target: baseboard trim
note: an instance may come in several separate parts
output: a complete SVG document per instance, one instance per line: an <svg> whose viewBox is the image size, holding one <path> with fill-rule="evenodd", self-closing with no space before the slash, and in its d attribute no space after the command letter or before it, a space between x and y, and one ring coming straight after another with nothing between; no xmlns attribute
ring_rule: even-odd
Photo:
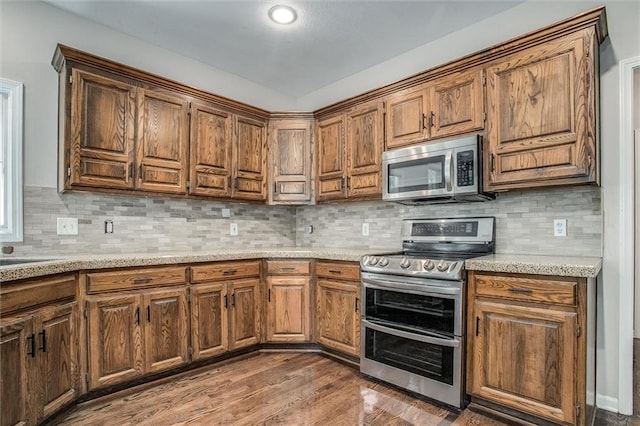
<svg viewBox="0 0 640 426"><path fill-rule="evenodd" d="M598 409L614 412L612 413L618 413L619 402L617 398L614 398L609 396L598 394L596 397L596 405Z"/></svg>

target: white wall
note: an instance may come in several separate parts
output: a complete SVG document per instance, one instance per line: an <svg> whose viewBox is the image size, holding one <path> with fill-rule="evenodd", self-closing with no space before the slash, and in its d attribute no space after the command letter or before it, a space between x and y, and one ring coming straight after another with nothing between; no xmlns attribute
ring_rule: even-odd
<svg viewBox="0 0 640 426"><path fill-rule="evenodd" d="M69 14L42 3L0 1L0 76L25 82L25 185L55 187L57 88L56 74L50 64L55 45L59 42L270 110L304 110L315 109L391 82L535 29L551 24L601 4L606 5L610 37L601 48L601 154L604 226L603 257L603 287L599 293L598 320L598 405L615 411L617 406L619 374L632 374L618 371L619 254L617 249L620 235L618 189L620 182L618 174L619 152L619 92L618 61L640 55L640 4L636 1L568 1L540 2L531 0L509 10L345 79L298 99L291 99L247 81Z"/></svg>
<svg viewBox="0 0 640 426"><path fill-rule="evenodd" d="M40 2L26 1L13 2L0 0L0 76L23 82L25 86L25 130L24 135L25 185L49 187L56 187L56 166L57 126L57 73L50 64L56 45L60 43L212 92L243 102L271 110L286 110L294 103L293 99L234 75L218 70L199 62L147 43Z"/></svg>

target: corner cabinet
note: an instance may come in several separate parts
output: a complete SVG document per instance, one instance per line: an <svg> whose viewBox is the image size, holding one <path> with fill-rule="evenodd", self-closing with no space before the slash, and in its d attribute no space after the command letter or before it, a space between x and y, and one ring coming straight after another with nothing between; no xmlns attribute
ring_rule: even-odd
<svg viewBox="0 0 640 426"><path fill-rule="evenodd" d="M373 102L352 108L344 114L322 119L317 121L318 178L317 197L318 201L324 201L344 199L375 199L380 198L382 192L381 171L381 159L383 147L383 102Z"/></svg>
<svg viewBox="0 0 640 426"><path fill-rule="evenodd" d="M583 278L553 277L529 275L469 272L469 288L467 390L471 396L511 409L561 424L590 425L595 412L595 283L589 283Z"/></svg>
<svg viewBox="0 0 640 426"><path fill-rule="evenodd" d="M491 191L565 184L598 182L598 126L596 113L598 102L598 42L594 28L587 28L521 51L501 59L486 68L487 82L487 123L485 159L485 190Z"/></svg>
<svg viewBox="0 0 640 426"><path fill-rule="evenodd" d="M266 196L266 144L267 130L266 121L256 119L243 116L236 116L234 147L233 151L234 167L232 198L248 200L265 200Z"/></svg>
<svg viewBox="0 0 640 426"><path fill-rule="evenodd" d="M312 117L308 118L278 118L269 120L269 179L267 187L269 194L268 198L269 204L312 204L313 197L312 184L313 180L312 159Z"/></svg>

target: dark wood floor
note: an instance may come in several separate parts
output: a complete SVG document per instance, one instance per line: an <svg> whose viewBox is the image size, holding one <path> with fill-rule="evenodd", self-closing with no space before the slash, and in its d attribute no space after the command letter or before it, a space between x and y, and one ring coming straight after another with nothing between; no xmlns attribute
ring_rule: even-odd
<svg viewBox="0 0 640 426"><path fill-rule="evenodd" d="M428 426L467 425L498 426L519 424L508 420L497 418L470 408L457 412L435 405L383 384L365 379L354 369L317 354L307 353L262 353L248 358L186 374L166 382L121 396L85 403L64 417L59 424L66 425L154 425L336 425L421 425ZM634 416L625 416L599 411L595 424L599 426L627 425L640 426L640 340L636 340L634 363Z"/></svg>

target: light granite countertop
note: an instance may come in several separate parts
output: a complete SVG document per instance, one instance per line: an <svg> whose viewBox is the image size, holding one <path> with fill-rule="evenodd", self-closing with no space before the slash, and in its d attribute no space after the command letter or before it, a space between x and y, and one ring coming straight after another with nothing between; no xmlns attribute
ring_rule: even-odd
<svg viewBox="0 0 640 426"><path fill-rule="evenodd" d="M602 266L602 259L598 257L579 257L557 256L529 255L501 254L496 254L465 260L465 268L468 270L494 272L514 273L577 277L594 278L598 276Z"/></svg>
<svg viewBox="0 0 640 426"><path fill-rule="evenodd" d="M82 270L163 265L264 258L308 258L357 262L365 254L382 254L399 251L392 248L305 248L295 247L291 248L257 249L236 249L200 252L186 252L143 254L130 253L130 254L29 257L40 261L13 265L0 266L0 283L9 281ZM466 270L581 277L596 277L600 271L602 263L601 258L502 254L498 254L465 260Z"/></svg>
<svg viewBox="0 0 640 426"><path fill-rule="evenodd" d="M150 253L142 254L138 253L103 255L53 256L19 257L23 259L53 259L15 265L0 266L0 282L29 278L60 273L82 270L178 264L187 264L203 262L265 258L308 258L358 262L363 255L370 254L380 254L400 251L399 249L387 248L306 248L295 247L291 248L255 249L234 249L214 251L198 252Z"/></svg>

